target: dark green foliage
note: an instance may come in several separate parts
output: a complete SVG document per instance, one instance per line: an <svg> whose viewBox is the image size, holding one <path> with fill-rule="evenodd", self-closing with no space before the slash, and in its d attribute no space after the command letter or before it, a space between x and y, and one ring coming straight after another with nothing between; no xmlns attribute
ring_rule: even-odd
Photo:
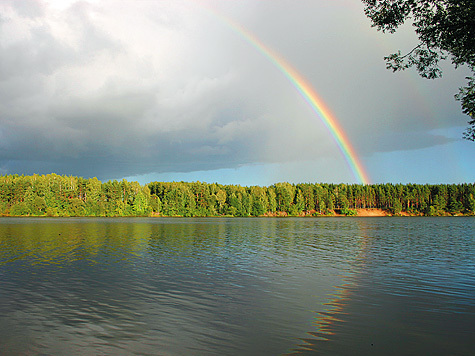
<svg viewBox="0 0 475 356"><path fill-rule="evenodd" d="M391 207L390 209L393 214L400 214L402 210L402 205L399 199L395 198L394 198L392 202Z"/></svg>
<svg viewBox="0 0 475 356"><path fill-rule="evenodd" d="M209 184L198 182L191 183L179 182L153 182L143 186L136 182L118 181L101 182L95 178L87 179L50 174L46 175L21 176L13 175L0 176L0 215L11 216L147 216L151 215L170 216L237 216L241 217L271 215L310 216L332 215L336 212L345 215L357 215L357 209L384 209L395 215L404 212L416 215L475 215L475 184L450 185L384 184L373 185L345 184L303 184L277 183L269 187Z"/></svg>
<svg viewBox="0 0 475 356"><path fill-rule="evenodd" d="M345 209L341 209L341 214L348 216L355 216L357 215L357 211L356 209L352 209L344 208Z"/></svg>
<svg viewBox="0 0 475 356"><path fill-rule="evenodd" d="M371 20L374 27L385 32L393 33L408 20L411 21L419 40L419 44L406 54L402 55L400 51L389 55L385 57L387 68L395 71L404 70L414 66L422 77L430 79L438 78L443 74L439 66L440 61L450 58L456 68L464 64L473 74L475 70L475 0L362 0L365 5L365 13ZM464 138L475 141L475 76L467 77L467 85L460 88L459 93L454 97L461 102L462 111L470 117L469 126L464 134Z"/></svg>

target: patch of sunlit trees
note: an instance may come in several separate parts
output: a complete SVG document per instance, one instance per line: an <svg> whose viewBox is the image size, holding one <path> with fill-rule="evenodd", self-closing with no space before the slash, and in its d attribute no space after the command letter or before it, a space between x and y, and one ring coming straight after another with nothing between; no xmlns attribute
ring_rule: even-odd
<svg viewBox="0 0 475 356"><path fill-rule="evenodd" d="M143 186L137 182L117 181L100 182L97 178L86 179L78 177L50 174L28 176L20 175L0 175L0 216L90 216L107 217L130 216L170 216L193 217L220 216L246 217L253 216L300 216L357 215L357 209L383 209L393 216L402 214L434 216L449 215L475 215L475 184L430 185L410 184L374 184L376 185L305 183L300 184L278 183L267 187L212 184L197 182L153 182Z"/></svg>

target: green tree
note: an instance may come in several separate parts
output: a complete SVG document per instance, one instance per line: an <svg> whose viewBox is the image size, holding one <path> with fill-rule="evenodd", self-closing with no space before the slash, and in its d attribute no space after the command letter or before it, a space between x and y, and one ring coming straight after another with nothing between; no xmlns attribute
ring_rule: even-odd
<svg viewBox="0 0 475 356"><path fill-rule="evenodd" d="M224 208L227 196L225 190L224 190L220 188L217 192L216 195L216 199L218 206L218 212L219 214L223 214L224 212Z"/></svg>
<svg viewBox="0 0 475 356"><path fill-rule="evenodd" d="M10 210L10 215L15 216L20 216L29 215L31 211L30 210L29 206L24 202L20 202L13 205Z"/></svg>
<svg viewBox="0 0 475 356"><path fill-rule="evenodd" d="M6 202L0 200L0 216L1 216L7 213L7 206L8 206Z"/></svg>
<svg viewBox="0 0 475 356"><path fill-rule="evenodd" d="M399 199L395 198L394 197L391 205L391 209L390 209L393 214L400 214L402 210L402 204Z"/></svg>
<svg viewBox="0 0 475 356"><path fill-rule="evenodd" d="M31 211L33 215L44 215L46 211L47 206L46 205L45 199L42 197L36 196L32 202Z"/></svg>
<svg viewBox="0 0 475 356"><path fill-rule="evenodd" d="M384 32L394 33L398 28L408 20L411 20L420 43L410 51L404 55L399 51L385 57L387 68L397 72L414 66L423 78L434 79L442 76L442 71L439 65L440 61L450 58L455 68L465 64L473 74L468 78L466 86L460 88L459 93L454 97L461 102L462 111L470 117L469 126L464 134L464 138L475 141L475 76L472 76L475 72L475 1L471 0L362 0L365 5L365 14L372 20L372 26Z"/></svg>
<svg viewBox="0 0 475 356"><path fill-rule="evenodd" d="M252 197L248 194L246 190L244 190L242 194L242 199L241 197L242 205L242 216L249 216L251 215L252 205Z"/></svg>
<svg viewBox="0 0 475 356"><path fill-rule="evenodd" d="M340 193L337 199L337 204L340 209L343 210L347 211L349 208L349 203L347 198L346 195Z"/></svg>
<svg viewBox="0 0 475 356"><path fill-rule="evenodd" d="M160 199L157 195L153 194L150 198L150 202L151 210L155 213L160 213L161 209L161 203Z"/></svg>
<svg viewBox="0 0 475 356"><path fill-rule="evenodd" d="M312 184L304 183L306 184L301 184L297 185L298 189L301 191L304 201L304 206L302 210L308 211L316 209L315 208L315 207L314 186Z"/></svg>
<svg viewBox="0 0 475 356"><path fill-rule="evenodd" d="M277 209L279 211L290 212L290 207L293 202L295 194L295 187L289 183L276 183L273 187L275 191L276 195Z"/></svg>
<svg viewBox="0 0 475 356"><path fill-rule="evenodd" d="M300 189L299 188L295 197L295 206L297 213L298 214L304 211L305 209L306 208L304 195Z"/></svg>
<svg viewBox="0 0 475 356"><path fill-rule="evenodd" d="M277 206L276 196L275 189L271 187L270 186L267 190L267 195L269 207L268 208L269 212L274 213L276 212Z"/></svg>
<svg viewBox="0 0 475 356"><path fill-rule="evenodd" d="M232 195L228 195L229 197L229 204L228 208L227 213L228 214L232 216L241 216L242 209L242 205L240 197L239 197L234 193L230 194Z"/></svg>
<svg viewBox="0 0 475 356"><path fill-rule="evenodd" d="M325 204L326 208L326 212L324 213L333 213L334 211L334 206L335 198L333 194L329 192L326 198Z"/></svg>
<svg viewBox="0 0 475 356"><path fill-rule="evenodd" d="M320 214L325 213L327 206L326 208L325 198L326 194L324 189L320 184L316 184L314 187L314 192L315 208L318 212Z"/></svg>
<svg viewBox="0 0 475 356"><path fill-rule="evenodd" d="M467 198L467 201L465 207L466 211L471 214L475 214L475 198L473 194L469 194L471 195Z"/></svg>
<svg viewBox="0 0 475 356"><path fill-rule="evenodd" d="M250 197L252 202L251 211L251 215L254 216L259 216L264 214L267 212L268 204L268 200L265 188L257 186L254 186L250 187Z"/></svg>

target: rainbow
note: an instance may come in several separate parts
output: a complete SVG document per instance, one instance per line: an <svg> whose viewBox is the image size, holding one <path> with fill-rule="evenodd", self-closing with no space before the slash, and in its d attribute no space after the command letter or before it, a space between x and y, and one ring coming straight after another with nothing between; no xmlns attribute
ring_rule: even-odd
<svg viewBox="0 0 475 356"><path fill-rule="evenodd" d="M347 136L338 121L315 91L309 82L294 68L283 58L277 53L263 43L253 34L231 19L206 6L206 8L217 18L250 44L262 54L279 69L292 84L306 101L328 129L349 166L355 178L363 184L369 184L370 180L356 152Z"/></svg>

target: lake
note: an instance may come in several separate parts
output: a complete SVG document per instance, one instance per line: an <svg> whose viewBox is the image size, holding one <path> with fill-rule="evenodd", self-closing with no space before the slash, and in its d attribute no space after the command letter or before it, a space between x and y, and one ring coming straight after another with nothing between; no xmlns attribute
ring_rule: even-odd
<svg viewBox="0 0 475 356"><path fill-rule="evenodd" d="M0 355L270 355L293 354L316 355L399 355L405 354L468 355L475 351L475 217L442 218L367 218L321 218L0 218Z"/></svg>

